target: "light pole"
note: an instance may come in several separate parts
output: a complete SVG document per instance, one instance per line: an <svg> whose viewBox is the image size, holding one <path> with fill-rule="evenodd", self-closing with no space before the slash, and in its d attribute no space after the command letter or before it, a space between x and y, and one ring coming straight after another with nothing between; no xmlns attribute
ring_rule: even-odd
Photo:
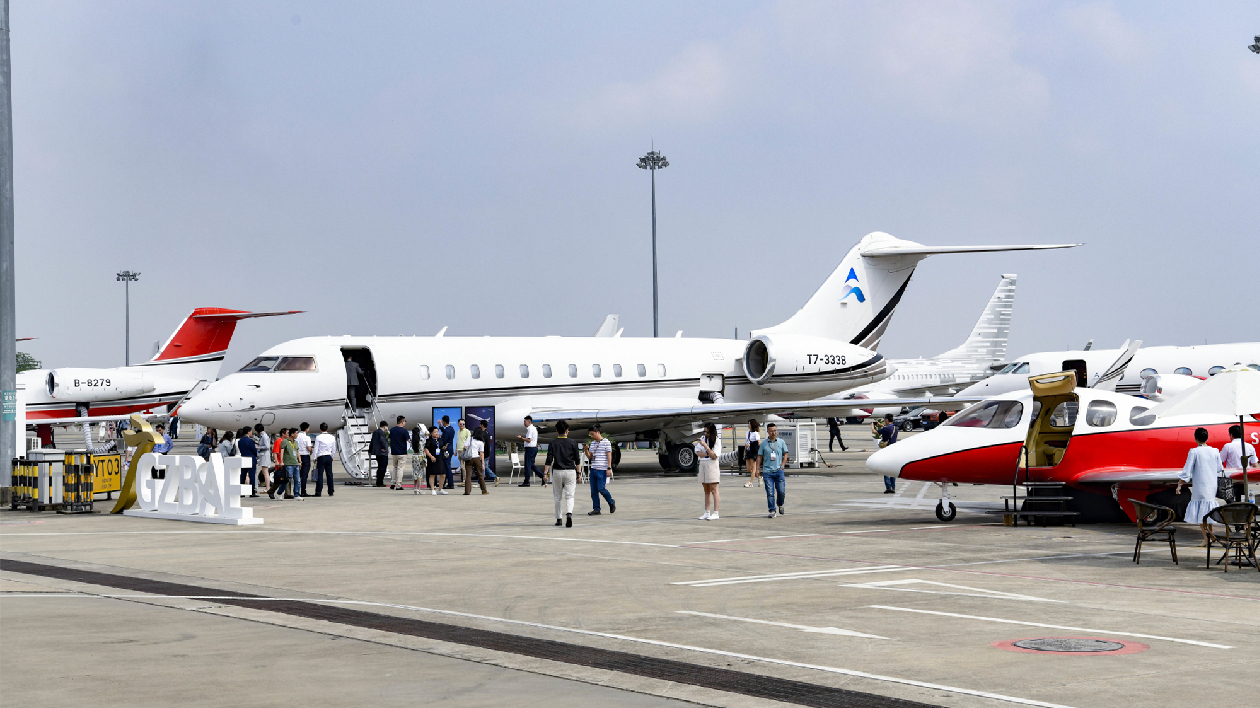
<svg viewBox="0 0 1260 708"><path fill-rule="evenodd" d="M138 280L140 273L134 273L128 270L117 273L117 280L125 283L126 300L125 331L125 365L130 366L129 355L129 284Z"/></svg>
<svg viewBox="0 0 1260 708"><path fill-rule="evenodd" d="M17 397L16 391L15 272L14 245L12 106L10 50L9 0L0 0L0 101L0 304L0 350L0 504L8 505L10 501L12 461L17 455L18 430L16 420Z"/></svg>
<svg viewBox="0 0 1260 708"><path fill-rule="evenodd" d="M638 160L637 167L651 171L652 235L652 270L653 292L653 337L659 337L659 310L656 230L655 181L655 171L669 166L667 159L660 152L653 150Z"/></svg>

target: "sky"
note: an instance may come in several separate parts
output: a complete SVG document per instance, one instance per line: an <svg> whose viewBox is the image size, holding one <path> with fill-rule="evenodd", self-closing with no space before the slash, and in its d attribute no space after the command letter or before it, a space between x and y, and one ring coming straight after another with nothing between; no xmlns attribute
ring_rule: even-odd
<svg viewBox="0 0 1260 708"><path fill-rule="evenodd" d="M671 163L656 179L662 335L729 337L778 323L797 311L861 236L877 230L930 245L1084 242L1070 251L936 256L921 263L879 349L888 357L932 356L962 343L1003 272L1020 274L1009 355L1142 339L1149 345L1255 341L1254 296L1260 253L1260 57L1245 48L1260 31L1260 3L1059 2L396 2L75 2L11 1L18 335L40 338L19 345L49 366L117 366L124 362L124 292L116 271L140 271L132 290L132 362L144 361L195 306L307 311L300 316L246 321L237 330L221 376L278 342L315 335L499 335L590 335L608 313L618 313L627 337L652 335L649 176L635 161L655 145Z"/></svg>

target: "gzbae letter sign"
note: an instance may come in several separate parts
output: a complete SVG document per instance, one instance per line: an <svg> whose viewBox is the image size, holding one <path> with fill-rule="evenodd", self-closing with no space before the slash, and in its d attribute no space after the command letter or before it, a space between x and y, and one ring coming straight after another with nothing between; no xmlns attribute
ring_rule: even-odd
<svg viewBox="0 0 1260 708"><path fill-rule="evenodd" d="M239 483L241 467L248 467L250 460L234 456L225 459L219 453L213 453L208 461L192 455L165 455L148 452L138 460L137 471L142 475L136 484L137 507L126 510L122 514L137 517L237 525L262 524L264 519L252 517L253 508L240 506L240 497L249 493L250 485ZM150 477L149 469L165 470L164 479Z"/></svg>

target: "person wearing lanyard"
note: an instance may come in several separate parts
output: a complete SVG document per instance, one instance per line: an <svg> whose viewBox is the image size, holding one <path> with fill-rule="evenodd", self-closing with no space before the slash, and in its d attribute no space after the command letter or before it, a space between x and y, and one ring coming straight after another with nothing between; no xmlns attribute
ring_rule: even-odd
<svg viewBox="0 0 1260 708"><path fill-rule="evenodd" d="M615 501L607 490L606 485L611 472L612 445L610 441L604 438L598 426L593 425L587 430L593 440L589 445L586 454L590 463L589 478L593 508L587 515L598 515L602 514L600 500L601 496L607 501L610 513L615 513L616 507Z"/></svg>
<svg viewBox="0 0 1260 708"><path fill-rule="evenodd" d="M784 515L785 490L785 475L783 469L788 462L789 457L786 443L777 437L777 427L773 422L766 426L768 439L759 446L761 462L762 477L766 492L769 513L767 518L773 518L777 515Z"/></svg>
<svg viewBox="0 0 1260 708"><path fill-rule="evenodd" d="M300 483L299 487L302 497L307 496L307 488L309 475L311 467L312 451L312 443L307 431L310 427L308 422L302 422L299 427L299 431L297 435L296 442L300 458Z"/></svg>

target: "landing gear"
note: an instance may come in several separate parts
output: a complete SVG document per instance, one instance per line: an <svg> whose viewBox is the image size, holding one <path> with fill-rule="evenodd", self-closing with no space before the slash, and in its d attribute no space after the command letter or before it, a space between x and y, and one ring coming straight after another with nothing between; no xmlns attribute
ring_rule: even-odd
<svg viewBox="0 0 1260 708"><path fill-rule="evenodd" d="M621 460L621 451L619 443L613 440L612 445L612 456L611 465L614 471L618 468Z"/></svg>
<svg viewBox="0 0 1260 708"><path fill-rule="evenodd" d="M937 482L941 489L941 498L935 510L936 516L941 522L947 523L952 521L956 518L957 510L955 506L949 499L949 482Z"/></svg>

